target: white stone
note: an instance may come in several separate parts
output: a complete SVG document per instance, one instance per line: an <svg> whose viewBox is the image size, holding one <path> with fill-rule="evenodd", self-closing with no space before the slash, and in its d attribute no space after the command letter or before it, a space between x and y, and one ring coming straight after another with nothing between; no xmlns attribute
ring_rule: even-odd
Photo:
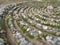
<svg viewBox="0 0 60 45"><path fill-rule="evenodd" d="M51 21L54 21L54 19L51 19Z"/></svg>
<svg viewBox="0 0 60 45"><path fill-rule="evenodd" d="M24 18L26 18L26 15L22 13L21 13Z"/></svg>
<svg viewBox="0 0 60 45"><path fill-rule="evenodd" d="M46 39L47 41L51 42L52 37L51 36L47 36Z"/></svg>
<svg viewBox="0 0 60 45"><path fill-rule="evenodd" d="M32 35L33 35L33 33L29 33Z"/></svg>
<svg viewBox="0 0 60 45"><path fill-rule="evenodd" d="M14 11L14 14L18 13L16 12L18 11Z"/></svg>
<svg viewBox="0 0 60 45"><path fill-rule="evenodd" d="M41 26L41 24L37 23L37 26Z"/></svg>
<svg viewBox="0 0 60 45"><path fill-rule="evenodd" d="M20 33L16 33L16 35L20 35Z"/></svg>
<svg viewBox="0 0 60 45"><path fill-rule="evenodd" d="M23 12L23 8L24 9L23 7L20 11L21 12Z"/></svg>
<svg viewBox="0 0 60 45"><path fill-rule="evenodd" d="M11 16L10 14L9 17Z"/></svg>
<svg viewBox="0 0 60 45"><path fill-rule="evenodd" d="M57 32L56 35L60 35L60 32Z"/></svg>
<svg viewBox="0 0 60 45"><path fill-rule="evenodd" d="M30 23L32 23L34 22L30 20Z"/></svg>
<svg viewBox="0 0 60 45"><path fill-rule="evenodd" d="M40 34L42 34L42 32L40 31L37 32Z"/></svg>
<svg viewBox="0 0 60 45"><path fill-rule="evenodd" d="M11 10L8 12L11 13L13 11Z"/></svg>
<svg viewBox="0 0 60 45"><path fill-rule="evenodd" d="M25 39L24 37L19 40L23 42Z"/></svg>
<svg viewBox="0 0 60 45"><path fill-rule="evenodd" d="M0 45L4 45L4 40L0 38Z"/></svg>
<svg viewBox="0 0 60 45"><path fill-rule="evenodd" d="M24 22L22 21L20 21L20 24L24 25Z"/></svg>
<svg viewBox="0 0 60 45"><path fill-rule="evenodd" d="M12 27L13 27L13 24L9 25Z"/></svg>
<svg viewBox="0 0 60 45"><path fill-rule="evenodd" d="M38 21L40 19L36 18L34 18Z"/></svg>
<svg viewBox="0 0 60 45"><path fill-rule="evenodd" d="M46 8L48 9L53 9L53 5L52 7L51 5Z"/></svg>
<svg viewBox="0 0 60 45"><path fill-rule="evenodd" d="M28 25L26 22L26 27Z"/></svg>
<svg viewBox="0 0 60 45"><path fill-rule="evenodd" d="M55 45L57 41L57 39L55 38L50 42L54 45Z"/></svg>
<svg viewBox="0 0 60 45"><path fill-rule="evenodd" d="M42 3L42 0L38 0L36 1L41 1Z"/></svg>
<svg viewBox="0 0 60 45"><path fill-rule="evenodd" d="M35 37L37 37L39 33L37 32L39 31L33 30L29 33Z"/></svg>
<svg viewBox="0 0 60 45"><path fill-rule="evenodd" d="M33 43L29 42L29 44L27 45L33 45Z"/></svg>
<svg viewBox="0 0 60 45"><path fill-rule="evenodd" d="M47 26L43 26L43 29L47 29L48 27Z"/></svg>
<svg viewBox="0 0 60 45"><path fill-rule="evenodd" d="M27 31L30 31L30 28L27 28Z"/></svg>
<svg viewBox="0 0 60 45"><path fill-rule="evenodd" d="M60 7L57 7L57 10L60 11Z"/></svg>
<svg viewBox="0 0 60 45"><path fill-rule="evenodd" d="M60 37L58 37L57 38L60 42Z"/></svg>

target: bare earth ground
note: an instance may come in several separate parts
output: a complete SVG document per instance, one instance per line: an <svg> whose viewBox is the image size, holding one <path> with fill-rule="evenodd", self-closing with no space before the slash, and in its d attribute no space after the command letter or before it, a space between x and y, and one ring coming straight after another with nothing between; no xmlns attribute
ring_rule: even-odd
<svg viewBox="0 0 60 45"><path fill-rule="evenodd" d="M17 2L26 1L24 0L0 0L0 4L4 4L8 3Z"/></svg>

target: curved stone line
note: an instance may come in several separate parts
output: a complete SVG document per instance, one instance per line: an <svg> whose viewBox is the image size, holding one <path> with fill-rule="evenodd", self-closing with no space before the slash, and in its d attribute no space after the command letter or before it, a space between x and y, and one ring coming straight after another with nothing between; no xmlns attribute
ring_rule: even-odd
<svg viewBox="0 0 60 45"><path fill-rule="evenodd" d="M15 16L15 15L17 16L20 15L20 17L22 17L23 21L29 24L28 25L30 25L31 27L34 27L35 25L33 26L33 24L36 22L37 23L35 20L35 19L31 19L32 17L29 17L29 15L25 13L29 13L28 11L29 9L30 13L32 13L33 16L35 16L34 12L35 10L33 10L33 12L30 11L31 10L31 8L34 8L35 9L35 8L38 9L38 11L40 11L40 9L42 9L42 11L41 12L39 12L37 16L39 16L40 15L40 13L42 13L42 15L45 8L46 8L46 10L49 10L44 13L48 13L49 15L52 15L52 14L50 14L52 10L53 11L54 9L53 9L53 6L51 5L44 8L44 7L41 8L40 4L41 2L27 2L26 3L24 2L24 3L19 3L19 4L16 3L15 6L12 4L7 6L7 8L4 8L5 11L3 12L6 13L4 16L6 15L7 16L9 17L9 16ZM49 30L47 29L49 25L50 26L50 24L51 22L48 23L48 22L46 22L47 24L43 24L43 23L45 23L45 21L44 22L42 20L44 20L43 18L40 17L36 17L39 18L39 21L40 21L39 24L41 28L44 28L42 30L44 30L42 32L44 31L45 33L47 33L48 35L47 34L45 38L49 36L49 34L51 34L51 33L48 33ZM54 37L54 40L53 41L55 40L56 42L58 41L58 37L55 37L55 35L58 35L59 36L60 34L59 34L60 33L55 31L55 29L58 31L59 31L60 28L56 26L51 25L52 29L51 32L53 32L53 31L57 33L54 33L54 36L53 37ZM52 22L54 22L53 24L56 23L53 20L55 20L53 19ZM44 4L42 3L42 6L44 6ZM48 30L47 32L45 32L45 30ZM49 16L49 18L46 18L49 19L51 17ZM56 29L56 27L59 28L59 29ZM40 23L44 25L40 25ZM45 40L50 41L48 39ZM56 16L56 15L53 15L53 16ZM34 23L32 21L35 21ZM55 39L57 38L57 41ZM31 7L30 9L29 7ZM35 17L33 17L33 18L35 18ZM50 19L50 21L52 20ZM58 24L60 26L60 24ZM43 38L42 40L44 40ZM45 15L48 16L45 14ZM31 23L31 26L30 23ZM35 27L35 28L38 29ZM37 6L37 5L39 5ZM25 7L25 6L27 6ZM25 17L23 18L23 17ZM47 21L49 21L47 20ZM13 6L12 6L13 5ZM39 7L38 6L39 6ZM39 9L38 8L39 8ZM28 9L28 10L27 9ZM26 10L27 10L27 11ZM36 11L37 11L37 10ZM54 13L54 12L53 12ZM43 16L44 16L44 15ZM30 21L29 21L30 20ZM41 21L40 21L41 20ZM58 21L59 22L59 21ZM55 28L55 29L54 29Z"/></svg>

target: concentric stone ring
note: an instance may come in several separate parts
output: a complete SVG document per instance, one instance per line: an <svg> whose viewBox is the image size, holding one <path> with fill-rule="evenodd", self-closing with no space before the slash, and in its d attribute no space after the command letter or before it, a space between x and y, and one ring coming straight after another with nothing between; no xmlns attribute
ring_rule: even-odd
<svg viewBox="0 0 60 45"><path fill-rule="evenodd" d="M42 2L34 1L32 2L26 2L18 3L8 4L4 9L2 12L3 12L3 16L5 21L5 23L7 30L6 28L7 33L10 33L8 34L7 35L11 34L10 35L10 38L12 38L11 41L13 39L14 44L12 45L60 45L60 5L56 4L57 3L53 4L46 2Z"/></svg>

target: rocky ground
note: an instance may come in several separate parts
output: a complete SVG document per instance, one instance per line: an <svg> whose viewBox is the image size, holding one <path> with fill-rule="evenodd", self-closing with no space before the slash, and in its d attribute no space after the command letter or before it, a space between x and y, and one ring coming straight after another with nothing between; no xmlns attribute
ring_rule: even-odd
<svg viewBox="0 0 60 45"><path fill-rule="evenodd" d="M18 1L14 0L16 1L12 0L13 1L6 0L5 3L4 0L1 0L0 11L0 19L1 21L0 22L3 22L1 23L0 24L0 30L5 30L2 32L0 33L3 34L4 31L4 34L6 33L5 37L6 36L8 42L9 40L10 45L60 45L60 22L59 24L60 20L60 3L59 2L55 2L56 1L54 0L53 0L54 2L50 2L51 1L46 2L42 1L44 2L35 1L31 2L26 2L18 3L19 0ZM14 2L14 3L11 2L15 1ZM4 3L2 4L3 1Z"/></svg>

